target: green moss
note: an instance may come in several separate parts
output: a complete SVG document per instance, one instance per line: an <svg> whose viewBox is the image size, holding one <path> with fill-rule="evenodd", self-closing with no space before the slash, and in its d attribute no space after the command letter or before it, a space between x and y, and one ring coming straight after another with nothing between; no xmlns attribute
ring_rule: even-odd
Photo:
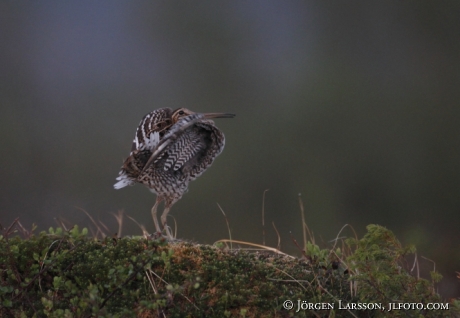
<svg viewBox="0 0 460 318"><path fill-rule="evenodd" d="M149 317L291 317L384 317L385 313L379 311L339 310L338 303L362 302L371 303L408 302L444 302L433 290L432 283L409 275L404 265L404 258L414 248L403 248L390 231L378 226L370 226L365 237L360 240L351 240L347 243L356 250L346 258L339 249L328 251L309 242L304 259L269 253L251 253L241 250L231 250L182 242L168 244L164 241L141 238L130 238L97 240L87 236L87 231L75 227L70 231L64 231L60 228L25 239L5 235L0 238L0 315L7 317ZM460 306L453 302L449 311L442 312L412 311L410 315L416 317L420 315L438 317L454 315ZM334 309L308 309L297 311L298 299L311 303L334 304ZM288 298L294 302L294 310L283 309L283 304ZM393 314L406 316L408 312L400 311ZM439 273L434 273L433 277L439 280Z"/></svg>

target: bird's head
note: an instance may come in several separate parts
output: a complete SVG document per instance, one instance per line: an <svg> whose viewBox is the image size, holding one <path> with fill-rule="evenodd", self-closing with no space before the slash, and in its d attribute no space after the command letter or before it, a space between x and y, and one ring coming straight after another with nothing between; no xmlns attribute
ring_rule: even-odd
<svg viewBox="0 0 460 318"><path fill-rule="evenodd" d="M171 117L172 119L172 123L174 124L178 122L181 118L194 114L196 113L186 108L179 108L175 110L174 110Z"/></svg>
<svg viewBox="0 0 460 318"><path fill-rule="evenodd" d="M171 117L172 119L172 123L174 124L178 122L181 118L194 114L198 114L186 108L179 108L174 111L173 112ZM204 113L202 114L205 119L222 118L232 118L236 115L233 114L223 113Z"/></svg>

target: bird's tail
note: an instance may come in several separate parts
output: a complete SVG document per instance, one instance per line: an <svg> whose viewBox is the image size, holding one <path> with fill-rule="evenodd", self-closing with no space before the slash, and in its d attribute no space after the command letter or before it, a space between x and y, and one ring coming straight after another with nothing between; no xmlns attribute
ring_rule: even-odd
<svg viewBox="0 0 460 318"><path fill-rule="evenodd" d="M135 183L133 179L127 175L126 171L122 170L121 170L118 177L116 179L118 182L114 184L114 188L116 189L120 189L129 185L130 186L134 185L134 183Z"/></svg>

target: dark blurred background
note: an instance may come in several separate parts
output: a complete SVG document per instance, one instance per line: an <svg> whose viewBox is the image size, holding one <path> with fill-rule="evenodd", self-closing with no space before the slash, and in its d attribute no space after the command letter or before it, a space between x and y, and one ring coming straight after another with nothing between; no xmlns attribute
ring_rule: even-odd
<svg viewBox="0 0 460 318"><path fill-rule="evenodd" d="M460 1L197 1L77 1L0 1L0 129L1 225L7 227L17 216L28 228L35 222L41 231L55 225L56 217L81 226L93 226L81 208L116 232L118 227L111 213L123 210L153 232L150 210L156 197L140 185L116 191L112 188L123 159L128 155L136 127L143 115L159 107L186 107L199 112L236 112L237 118L216 120L227 139L225 150L210 169L189 187L189 192L173 208L171 214L177 219L180 237L207 244L228 236L226 222L216 203L226 212L234 239L262 243L262 195L267 188L265 203L266 242L273 247L278 243L272 220L280 233L282 251L299 255L289 233L301 243L302 234L298 194L302 193L307 222L321 246L329 246L344 224L351 224L361 237L367 224L374 223L389 227L404 244L416 244L421 265L430 270L434 265L420 256L433 260L444 278L438 288L444 297L460 296L460 283L454 271L460 271ZM141 235L141 230L133 221L125 220L122 235ZM342 235L352 236L348 229Z"/></svg>

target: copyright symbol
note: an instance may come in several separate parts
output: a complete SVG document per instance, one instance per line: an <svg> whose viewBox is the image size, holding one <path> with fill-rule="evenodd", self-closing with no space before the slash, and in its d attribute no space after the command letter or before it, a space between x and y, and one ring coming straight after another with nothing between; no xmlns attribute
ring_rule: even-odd
<svg viewBox="0 0 460 318"><path fill-rule="evenodd" d="M284 309L289 310L293 308L293 302L291 300L287 300L283 302L283 307Z"/></svg>

